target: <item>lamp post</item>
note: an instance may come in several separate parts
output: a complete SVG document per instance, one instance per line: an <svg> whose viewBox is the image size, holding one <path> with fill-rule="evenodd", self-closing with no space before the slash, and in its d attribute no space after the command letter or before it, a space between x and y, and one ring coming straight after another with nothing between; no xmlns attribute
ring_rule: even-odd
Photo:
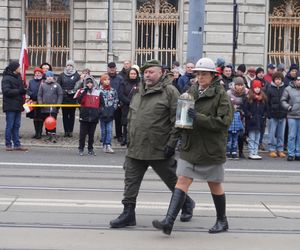
<svg viewBox="0 0 300 250"><path fill-rule="evenodd" d="M234 70L235 68L235 63L236 57L235 52L237 48L238 40L238 10L238 6L236 2L236 0L234 0L233 3L233 43L232 60L232 65Z"/></svg>

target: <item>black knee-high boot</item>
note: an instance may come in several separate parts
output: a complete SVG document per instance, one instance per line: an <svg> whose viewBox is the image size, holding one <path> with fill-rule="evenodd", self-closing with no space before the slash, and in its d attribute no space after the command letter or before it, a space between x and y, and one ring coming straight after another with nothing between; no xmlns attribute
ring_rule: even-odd
<svg viewBox="0 0 300 250"><path fill-rule="evenodd" d="M226 199L225 194L219 195L212 194L212 195L216 210L217 218L215 225L209 230L209 233L217 233L221 232L229 230L228 229L228 223L226 215Z"/></svg>
<svg viewBox="0 0 300 250"><path fill-rule="evenodd" d="M171 234L174 222L175 221L177 216L185 201L186 197L186 193L183 191L179 189L175 188L170 202L166 217L161 221L156 220L152 221L152 225L156 228L163 231L165 234L169 235Z"/></svg>
<svg viewBox="0 0 300 250"><path fill-rule="evenodd" d="M38 123L37 128L38 128L37 131L36 139L41 139L42 135L43 123L43 121L39 120L36 122Z"/></svg>
<svg viewBox="0 0 300 250"><path fill-rule="evenodd" d="M38 121L35 120L33 121L34 125L35 133L32 137L32 138L36 138L38 133Z"/></svg>

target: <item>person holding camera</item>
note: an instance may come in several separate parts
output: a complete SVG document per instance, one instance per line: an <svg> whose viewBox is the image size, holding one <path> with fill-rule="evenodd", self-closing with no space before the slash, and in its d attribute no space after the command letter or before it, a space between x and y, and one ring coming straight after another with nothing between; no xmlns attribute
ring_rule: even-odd
<svg viewBox="0 0 300 250"><path fill-rule="evenodd" d="M76 104L76 99L74 99L75 90L75 86L76 82L80 80L80 76L75 67L75 65L73 61L72 60L68 60L65 67L64 72L60 74L57 80L57 81L60 85L62 87L63 93L63 104ZM66 137L71 137L73 136L73 132L75 120L75 114L76 108L70 107L64 107L66 108L62 108L63 120L63 125L65 134L63 135Z"/></svg>

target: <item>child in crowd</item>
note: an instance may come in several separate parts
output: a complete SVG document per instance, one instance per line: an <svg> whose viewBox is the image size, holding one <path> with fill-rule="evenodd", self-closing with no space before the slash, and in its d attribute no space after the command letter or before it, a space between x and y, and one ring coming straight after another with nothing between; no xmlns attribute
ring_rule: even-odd
<svg viewBox="0 0 300 250"><path fill-rule="evenodd" d="M244 79L241 77L236 77L233 82L231 89L228 90L227 93L235 109L234 116L233 120L229 129L228 141L227 148L227 157L231 158L236 159L238 158L237 151L237 146L239 149L239 157L244 159L243 148L244 136L243 129L244 131L243 120L243 103L246 97L246 89L244 83Z"/></svg>
<svg viewBox="0 0 300 250"><path fill-rule="evenodd" d="M283 80L285 78L281 72L275 72L272 76L272 81L266 92L267 98L268 107L269 129L269 157L275 158L278 156L284 159L286 156L283 151L284 149L284 134L286 122L286 118L287 112L282 106L280 101L285 87Z"/></svg>
<svg viewBox="0 0 300 250"><path fill-rule="evenodd" d="M259 160L263 158L258 155L258 148L260 136L260 132L262 128L265 117L267 113L267 98L262 89L262 83L258 80L253 80L251 86L252 86L248 93L247 97L244 104L244 112L246 121L246 125L248 130L248 140L249 154L248 158L254 160Z"/></svg>
<svg viewBox="0 0 300 250"><path fill-rule="evenodd" d="M79 155L82 156L84 155L84 150L86 137L88 134L88 155L94 156L96 155L93 149L94 139L94 135L97 124L99 120L100 110L101 104L103 105L102 97L98 88L97 89L98 85L95 80L91 76L87 75L83 80L83 88L79 89L74 96L78 101L81 105L80 110L80 119L79 117L80 124L79 145L78 150L79 148Z"/></svg>
<svg viewBox="0 0 300 250"><path fill-rule="evenodd" d="M38 104L61 104L63 99L63 92L61 86L55 81L54 74L52 71L48 71L45 73L46 81L42 82L39 88L38 95ZM57 117L58 109L55 107L45 107L41 108L41 116L43 120L44 121L50 115L56 119ZM46 127L46 132L48 136L47 140L51 141L56 144L56 128L52 129L54 130L48 130Z"/></svg>
<svg viewBox="0 0 300 250"><path fill-rule="evenodd" d="M110 80L109 75L105 74L101 76L100 81L101 85L100 90L101 94L103 97L103 105L100 112L100 116L101 136L101 140L103 144L103 151L107 153L114 153L113 149L111 148L112 132L114 113L117 107L118 102L118 98L117 91L113 88L112 88L110 84Z"/></svg>
<svg viewBox="0 0 300 250"><path fill-rule="evenodd" d="M27 91L27 95L29 96L31 103L35 103L37 102L37 98L40 85L41 85L44 72L41 68L36 67L34 70L34 78L29 81L29 85ZM32 138L39 139L41 139L43 126L43 120L41 114L41 109L37 107L30 112L26 115L28 117L32 119L34 124L35 134Z"/></svg>
<svg viewBox="0 0 300 250"><path fill-rule="evenodd" d="M281 102L283 106L287 111L288 124L289 128L288 133L288 156L286 160L291 161L295 160L300 161L300 71L298 71L297 76L295 82L291 82L289 86L285 88L281 98Z"/></svg>

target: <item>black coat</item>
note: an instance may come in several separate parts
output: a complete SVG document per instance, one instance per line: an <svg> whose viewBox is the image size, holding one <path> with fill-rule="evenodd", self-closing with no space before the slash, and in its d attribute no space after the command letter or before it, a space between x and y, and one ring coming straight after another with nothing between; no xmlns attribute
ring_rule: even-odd
<svg viewBox="0 0 300 250"><path fill-rule="evenodd" d="M2 85L3 103L3 112L9 112L20 111L20 113L23 109L24 100L23 95L27 94L24 88L23 82L20 75L17 75L12 72L7 68L6 68L3 73Z"/></svg>
<svg viewBox="0 0 300 250"><path fill-rule="evenodd" d="M246 126L248 131L256 130L260 130L259 131L263 128L266 115L267 115L267 104L263 102L255 101L254 100L251 104L247 98L246 100L243 107L245 116Z"/></svg>
<svg viewBox="0 0 300 250"><path fill-rule="evenodd" d="M271 83L271 84L267 90L266 95L267 93L268 103L268 118L272 118L279 119L285 118L287 115L287 111L282 107L281 102L281 97L285 88L285 86L283 82L282 85L278 87L273 84L275 83Z"/></svg>
<svg viewBox="0 0 300 250"><path fill-rule="evenodd" d="M122 109L121 125L127 125L127 118L129 110L129 105L133 95L135 92L139 82L139 80L132 81L128 80L125 81L120 84L119 95L119 99L121 103Z"/></svg>
<svg viewBox="0 0 300 250"><path fill-rule="evenodd" d="M69 76L64 73L61 73L58 78L57 81L57 83L59 83L63 91L63 103L66 104L72 104L76 103L76 99L74 99L75 90L75 86L76 82L80 80L80 76L77 71L74 74Z"/></svg>

